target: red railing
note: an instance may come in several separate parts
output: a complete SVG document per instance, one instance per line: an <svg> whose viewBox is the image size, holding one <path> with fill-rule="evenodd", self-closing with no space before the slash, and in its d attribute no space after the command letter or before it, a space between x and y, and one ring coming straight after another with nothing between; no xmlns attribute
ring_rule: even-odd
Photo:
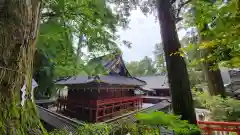
<svg viewBox="0 0 240 135"><path fill-rule="evenodd" d="M198 125L200 129L201 129L203 134L208 135L212 135L214 132L216 135L220 134L221 135L227 135L231 132L233 132L237 134L238 135L240 135L240 122L224 122L202 121L198 121Z"/></svg>
<svg viewBox="0 0 240 135"><path fill-rule="evenodd" d="M113 104L120 103L128 102L137 101L141 101L142 99L142 98L138 96L133 96L135 97L129 97L113 98L109 99L97 100L90 100L80 99L74 100L70 99L72 100L65 98L59 98L58 101L60 104L77 103L80 104L85 104L98 106L103 105Z"/></svg>
<svg viewBox="0 0 240 135"><path fill-rule="evenodd" d="M120 98L116 98L108 99L100 100L96 100L96 104L99 105L116 104L114 103L126 102L140 100L143 98L139 97L122 97Z"/></svg>

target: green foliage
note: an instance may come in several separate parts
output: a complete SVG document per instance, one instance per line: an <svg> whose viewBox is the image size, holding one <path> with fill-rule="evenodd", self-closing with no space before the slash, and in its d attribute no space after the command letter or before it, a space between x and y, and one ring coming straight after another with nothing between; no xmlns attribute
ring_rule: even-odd
<svg viewBox="0 0 240 135"><path fill-rule="evenodd" d="M36 98L36 99L41 98L43 98L43 96L50 96L52 92L53 86L53 82L52 80L54 79L53 70L53 64L48 60L46 56L40 52L36 50L35 57L33 76L34 80L36 81L39 86L33 91L35 92L34 94Z"/></svg>
<svg viewBox="0 0 240 135"><path fill-rule="evenodd" d="M86 124L82 126L77 129L76 134L79 135L96 135L94 134L103 135L109 135L112 131L112 129L110 125L104 124ZM54 131L49 133L49 135L69 135L69 132L62 130L57 129L59 130L54 130Z"/></svg>
<svg viewBox="0 0 240 135"><path fill-rule="evenodd" d="M78 129L78 135L88 135L95 134L106 135L110 134L112 130L110 125L104 124L87 124L83 126Z"/></svg>
<svg viewBox="0 0 240 135"><path fill-rule="evenodd" d="M167 70L166 68L165 59L163 47L162 43L158 43L155 45L154 56L155 54L155 59L156 67L157 71L163 74L166 74Z"/></svg>
<svg viewBox="0 0 240 135"><path fill-rule="evenodd" d="M133 61L129 63L126 64L127 68L129 71L131 75L136 76L140 76L153 75L157 73L157 69L155 68L155 64L152 60L152 59L146 56L145 55L144 59L143 59L139 61Z"/></svg>
<svg viewBox="0 0 240 135"><path fill-rule="evenodd" d="M64 130L55 129L55 130L49 133L49 135L69 135L69 132Z"/></svg>
<svg viewBox="0 0 240 135"><path fill-rule="evenodd" d="M141 113L137 114L136 117L140 124L145 125L151 127L161 126L166 127L170 130L173 130L177 135L181 135L190 134L200 131L199 130L195 125L188 124L188 122L184 120L180 120L180 118L171 114L167 114L163 112L154 112L147 114Z"/></svg>
<svg viewBox="0 0 240 135"><path fill-rule="evenodd" d="M86 71L88 75L92 75L105 74L105 75L109 73L109 71L104 67L103 63L112 61L118 54L118 52L110 54L109 54L102 56L93 58L87 63L87 67L88 67L86 70Z"/></svg>
<svg viewBox="0 0 240 135"><path fill-rule="evenodd" d="M50 95L52 86L53 80L65 76L69 76L81 74L90 74L89 71L94 72L95 68L93 69L85 65L86 61L82 59L84 56L88 58L97 55L111 52L119 50L118 45L124 44L129 46L131 44L127 41L121 41L116 33L117 26L124 27L127 25L126 20L113 11L106 3L105 0L66 0L45 0L43 4L42 13L39 36L36 47L37 47L37 52L42 54L40 58L35 58L36 63L34 74L39 85L38 92L43 95L46 93ZM83 51L84 47L87 52ZM85 53L88 53L87 57Z"/></svg>
<svg viewBox="0 0 240 135"><path fill-rule="evenodd" d="M173 130L176 135L180 135L193 134L199 132L199 129L194 125L188 124L187 121L183 121L179 119L180 118L171 114L166 114L163 112L153 112L151 113L140 113L136 114L137 123L124 123L115 125L103 124L86 124L82 126L77 129L77 135L93 135L97 134L102 135L114 134L119 135L125 135L128 133L132 135L160 135L160 127L164 127L168 129L169 130ZM50 135L68 135L69 133L65 131L60 130L56 130L52 132L51 131Z"/></svg>
<svg viewBox="0 0 240 135"><path fill-rule="evenodd" d="M203 84L205 81L203 74L201 70L200 71L195 69L196 68L188 68L189 79L190 81L191 87L195 87L197 85Z"/></svg>
<svg viewBox="0 0 240 135"><path fill-rule="evenodd" d="M190 24L193 26L197 26L200 32L201 38L202 40L200 44L200 50L204 50L208 49L209 50L206 55L203 59L212 63L216 64L220 62L226 66L235 67L239 67L239 64L235 61L239 61L240 48L239 43L240 43L239 36L239 17L240 9L238 0L231 0L226 3L223 1L210 2L201 0L191 1L194 8L194 11L192 15L192 19L189 19Z"/></svg>
<svg viewBox="0 0 240 135"><path fill-rule="evenodd" d="M136 123L129 122L131 123L125 123L117 124L117 126L112 126L115 131L114 133L118 135L125 135L128 133L132 135L160 135L160 127L163 127L169 130L173 130L175 135L183 135L199 133L199 130L197 126L189 124L188 123L187 121L183 121L179 119L180 118L171 114L167 114L163 112L154 112L150 113L137 113L135 117L137 121Z"/></svg>
<svg viewBox="0 0 240 135"><path fill-rule="evenodd" d="M223 98L220 96L209 96L208 93L204 92L194 92L195 96L195 99L201 106L206 108L210 110L211 112L211 117L213 120L220 121L239 121L240 119L240 102L239 100L228 97L227 98Z"/></svg>
<svg viewBox="0 0 240 135"><path fill-rule="evenodd" d="M184 56L188 69L189 78L191 86L192 87L193 87L200 84L204 83L205 80L204 77L202 69L202 66L200 60L201 57L200 56L199 46L197 43L197 39L198 39L197 35L190 35L192 34L182 37L184 38L180 40L182 48L181 47L180 51L183 55L181 56ZM195 33L193 32L195 31L191 30L192 33Z"/></svg>
<svg viewBox="0 0 240 135"><path fill-rule="evenodd" d="M54 21L54 24L50 24L47 30L52 32L49 34L44 34L48 37L58 37L64 34L70 37L75 36L76 37L75 42L78 42L77 47L77 51L82 51L78 49L80 48L87 47L90 52L102 52L117 48L117 44L118 38L116 34L115 34L117 26L121 26L121 18L119 18L117 14L113 14L112 9L106 4L105 0L93 0L95 1L89 0L84 1L78 0L60 0L49 4L46 6L50 9L43 13L43 19L46 19L46 22ZM62 38L57 38L60 39Z"/></svg>

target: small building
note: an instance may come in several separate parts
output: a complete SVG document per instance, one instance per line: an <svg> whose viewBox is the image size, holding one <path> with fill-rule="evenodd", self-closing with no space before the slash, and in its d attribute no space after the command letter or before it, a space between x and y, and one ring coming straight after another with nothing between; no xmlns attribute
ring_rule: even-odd
<svg viewBox="0 0 240 135"><path fill-rule="evenodd" d="M238 99L240 99L240 69L232 69L224 67L221 67L220 70L221 70L221 74L223 79L224 85L226 89L226 91L230 96L235 97Z"/></svg>
<svg viewBox="0 0 240 135"><path fill-rule="evenodd" d="M166 75L155 75L153 76L147 76L137 77L137 78L146 82L147 84L143 86L142 86L139 88L146 91L150 91L148 92L149 94L147 95L151 96L168 97L170 97L170 89L168 83L168 79ZM154 92L153 92L150 90L154 90Z"/></svg>
<svg viewBox="0 0 240 135"><path fill-rule="evenodd" d="M66 112L69 116L88 122L101 122L105 120L121 114L127 111L139 109L142 107L142 101L141 97L134 95L134 91L138 85L143 85L143 83L133 78L124 77L115 75L107 76L102 75L100 76L91 77L81 76L77 77L73 77L65 81L57 82L60 84L68 86L68 94L66 100Z"/></svg>
<svg viewBox="0 0 240 135"><path fill-rule="evenodd" d="M96 122L101 122L123 114L124 113L142 108L142 98L134 94L135 89L146 84L146 82L131 76L127 70L120 54L113 57L106 58L104 57L98 58L108 72L107 76L105 75L80 76L63 78L55 84L68 86L68 92L67 96L63 101L66 107L64 110L65 115L87 122L95 123Z"/></svg>

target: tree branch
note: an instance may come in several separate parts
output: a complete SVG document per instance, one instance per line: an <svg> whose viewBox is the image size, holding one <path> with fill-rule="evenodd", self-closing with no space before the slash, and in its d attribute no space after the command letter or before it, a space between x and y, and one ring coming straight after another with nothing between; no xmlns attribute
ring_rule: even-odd
<svg viewBox="0 0 240 135"><path fill-rule="evenodd" d="M178 23L180 19L181 20L182 20L181 16L180 18L179 15L183 7L192 1L193 0L188 0L180 4L178 9L176 9L177 13L176 11L175 17L178 21L177 21ZM175 0L175 1L176 1L177 0Z"/></svg>
<svg viewBox="0 0 240 135"><path fill-rule="evenodd" d="M175 17L175 22L177 23L183 20L183 18L181 17Z"/></svg>
<svg viewBox="0 0 240 135"><path fill-rule="evenodd" d="M172 0L170 1L171 5L175 3L176 1L177 0Z"/></svg>

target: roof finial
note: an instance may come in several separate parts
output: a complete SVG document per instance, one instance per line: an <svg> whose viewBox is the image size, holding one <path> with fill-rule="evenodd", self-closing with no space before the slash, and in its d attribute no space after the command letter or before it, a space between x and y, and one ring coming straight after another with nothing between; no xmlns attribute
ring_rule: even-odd
<svg viewBox="0 0 240 135"><path fill-rule="evenodd" d="M94 78L94 80L100 80L100 76L99 75L95 75Z"/></svg>

